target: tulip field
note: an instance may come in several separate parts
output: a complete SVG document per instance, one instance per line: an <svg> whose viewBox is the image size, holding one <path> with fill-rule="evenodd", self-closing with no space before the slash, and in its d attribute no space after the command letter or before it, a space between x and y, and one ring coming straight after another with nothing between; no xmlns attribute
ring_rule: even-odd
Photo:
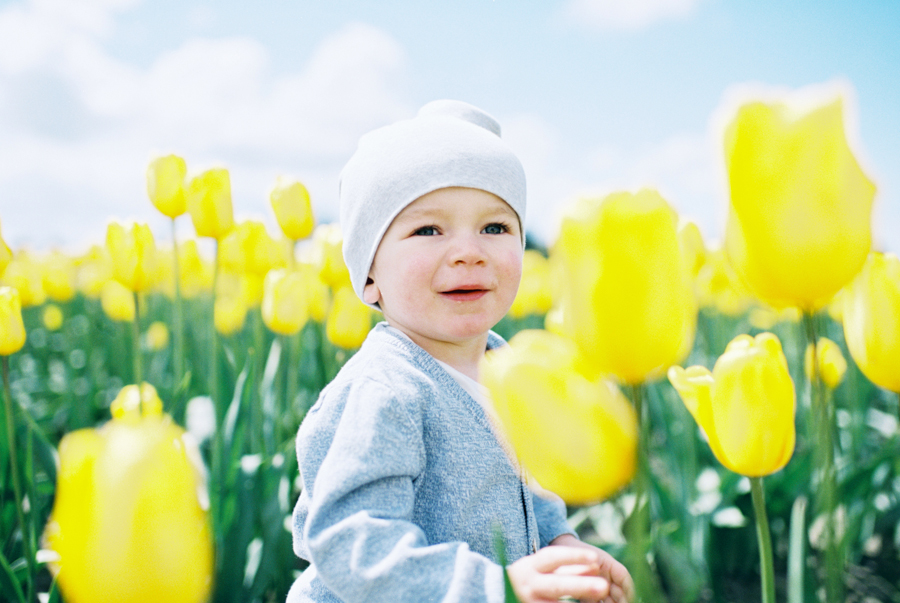
<svg viewBox="0 0 900 603"><path fill-rule="evenodd" d="M565 498L571 524L582 539L611 552L627 566L645 603L900 602L900 259L872 248L871 213L877 190L846 143L840 98L798 112L787 98L778 103L749 102L736 110L721 144L729 182L729 219L721 241L708 241L653 188L573 200L550 247L527 245L521 288L510 312L494 329L511 344L486 356L479 372L493 402L500 431L534 480ZM228 169L216 168L189 176L185 160L170 154L147 166L147 202L173 221L170 233L154 233L144 224L109 222L106 240L79 254L0 246L0 355L3 383L0 425L0 600L20 602L280 602L305 565L291 550L291 512L300 490L293 439L306 411L379 319L350 289L337 224L316 224L306 188L295 179L279 178L268 195L280 232L273 236L259 220L234 221ZM192 220L196 239L175 240L176 220Z"/></svg>

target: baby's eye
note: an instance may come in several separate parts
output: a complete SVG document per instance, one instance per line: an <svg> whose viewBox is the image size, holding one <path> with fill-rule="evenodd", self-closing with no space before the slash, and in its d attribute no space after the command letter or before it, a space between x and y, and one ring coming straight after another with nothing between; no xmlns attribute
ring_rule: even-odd
<svg viewBox="0 0 900 603"><path fill-rule="evenodd" d="M416 229L413 233L416 236L433 236L439 233L436 226L424 226Z"/></svg>
<svg viewBox="0 0 900 603"><path fill-rule="evenodd" d="M486 234L502 234L508 232L509 228L505 224L499 223L491 223L484 227L483 232Z"/></svg>

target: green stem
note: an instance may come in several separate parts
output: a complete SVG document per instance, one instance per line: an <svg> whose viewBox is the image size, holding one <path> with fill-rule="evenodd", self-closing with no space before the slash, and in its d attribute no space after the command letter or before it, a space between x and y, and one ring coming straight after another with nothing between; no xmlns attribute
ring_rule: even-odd
<svg viewBox="0 0 900 603"><path fill-rule="evenodd" d="M173 356L174 374L173 383L176 390L181 385L184 375L184 336L183 313L183 301L180 283L180 266L179 253L176 235L176 225L174 216L171 221L173 248L173 270L175 297L173 307L173 339L174 347ZM176 404L174 399L171 404Z"/></svg>
<svg viewBox="0 0 900 603"><path fill-rule="evenodd" d="M835 418L832 405L828 403L825 396L817 354L817 337L815 319L811 312L805 312L803 318L808 344L813 346L813 359L810 379L811 409L815 424L814 432L818 441L815 446L817 453L817 466L820 478L820 486L818 490L817 507L819 513L824 515L825 519L824 537L826 578L825 582L827 603L841 603L843 599L842 586L843 562L836 531L836 515L837 485L835 465L835 444L834 440Z"/></svg>
<svg viewBox="0 0 900 603"><path fill-rule="evenodd" d="M301 329L297 334L285 337L285 348L286 356L283 364L284 369L287 373L287 390L285 398L285 405L282 411L288 416L293 416L295 410L294 405L298 387L297 353L300 348L300 340L303 330ZM280 445L283 439L280 416L276 426L277 433L276 442Z"/></svg>
<svg viewBox="0 0 900 603"><path fill-rule="evenodd" d="M139 295L137 291L133 291L134 306L135 308L134 319L132 323L133 345L133 369L134 383L139 385L143 382L142 375L141 348L140 337L140 312Z"/></svg>
<svg viewBox="0 0 900 603"><path fill-rule="evenodd" d="M218 333L215 326L215 306L219 273L218 241L214 239L214 264L210 316L210 346L209 389L215 412L215 429L212 440L211 461L210 500L216 550L220 553L215 556L219 565L224 557L224 531L222 511L224 476L224 451L223 431L224 415L226 406L220 398L218 384L218 367L219 345Z"/></svg>
<svg viewBox="0 0 900 603"><path fill-rule="evenodd" d="M775 603L774 565L771 538L766 509L764 487L761 477L750 477L752 499L756 520L760 559L761 586L762 592L762 603Z"/></svg>
<svg viewBox="0 0 900 603"><path fill-rule="evenodd" d="M26 527L22 486L20 479L15 434L15 416L9 376L9 365L8 356L0 356L0 364L2 364L2 375L4 395L4 404L6 416L7 437L9 444L9 454L14 495L16 502L16 512L22 538L23 554L28 568L27 577L27 601L34 601L35 558L30 546L29 532Z"/></svg>
<svg viewBox="0 0 900 603"><path fill-rule="evenodd" d="M639 601L649 603L663 600L654 574L648 560L651 546L650 529L650 473L647 448L649 437L649 423L644 406L642 384L632 384L631 389L631 397L637 415L639 430L637 453L637 474L634 481L634 490L635 498L634 507L627 521L628 531L628 549L627 554Z"/></svg>

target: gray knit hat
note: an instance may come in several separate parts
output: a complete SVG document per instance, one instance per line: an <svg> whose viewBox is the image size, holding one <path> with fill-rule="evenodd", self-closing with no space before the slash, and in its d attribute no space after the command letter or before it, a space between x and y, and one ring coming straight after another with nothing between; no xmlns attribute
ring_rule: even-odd
<svg viewBox="0 0 900 603"><path fill-rule="evenodd" d="M480 109L461 101L439 100L423 106L416 117L377 129L361 137L357 150L342 171L340 179L340 221L343 234L343 254L354 290L361 299L374 256L382 238L392 221L406 206L427 193L446 187L468 187L490 192L502 199L518 214L520 225L524 226L526 199L525 175L521 163L500 137L500 127L495 119Z"/></svg>

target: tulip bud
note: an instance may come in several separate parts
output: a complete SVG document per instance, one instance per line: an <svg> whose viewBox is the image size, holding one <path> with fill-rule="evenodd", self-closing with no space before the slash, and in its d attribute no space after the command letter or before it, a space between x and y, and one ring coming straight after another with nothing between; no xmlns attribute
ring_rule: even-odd
<svg viewBox="0 0 900 603"><path fill-rule="evenodd" d="M725 152L731 196L725 239L728 256L743 280L758 297L775 307L796 306L808 311L820 307L851 280L863 265L871 245L871 212L875 188L855 159L845 137L842 100L838 99L803 113L785 103L767 105L757 101L742 106L726 131Z"/></svg>
<svg viewBox="0 0 900 603"><path fill-rule="evenodd" d="M137 292L147 291L154 283L156 275L156 249L152 233L147 224L133 224L127 229L122 225L116 222L110 222L107 229L106 245L112 262L113 272L116 279L132 291Z"/></svg>
<svg viewBox="0 0 900 603"><path fill-rule="evenodd" d="M62 310L55 304L47 304L44 308L42 314L42 322L45 328L49 331L56 331L60 329L64 321L64 316Z"/></svg>
<svg viewBox="0 0 900 603"><path fill-rule="evenodd" d="M247 304L243 297L239 294L233 294L229 295L217 295L214 304L214 326L219 333L225 336L229 336L243 329L248 309Z"/></svg>
<svg viewBox="0 0 900 603"><path fill-rule="evenodd" d="M307 295L305 283L302 275L298 272L288 272L284 270L272 270L265 277L261 312L263 321L269 329L276 333L284 335L292 335L298 333L309 319Z"/></svg>
<svg viewBox="0 0 900 603"><path fill-rule="evenodd" d="M76 289L87 297L94 299L99 298L103 287L107 281L113 278L111 260L105 246L93 245L85 255L78 259L75 278Z"/></svg>
<svg viewBox="0 0 900 603"><path fill-rule="evenodd" d="M220 240L234 227L230 179L229 172L223 168L209 169L190 180L186 193L187 197L187 205L197 236L204 237L210 237Z"/></svg>
<svg viewBox="0 0 900 603"><path fill-rule="evenodd" d="M547 313L553 304L550 289L550 267L548 259L537 251L529 249L524 251L523 258L522 277L517 294L508 313L514 318L523 318L529 315L542 315Z"/></svg>
<svg viewBox="0 0 900 603"><path fill-rule="evenodd" d="M187 207L184 186L187 168L184 159L173 154L162 156L153 159L148 166L146 175L148 196L156 208L163 214L171 218L175 218L185 213Z"/></svg>
<svg viewBox="0 0 900 603"><path fill-rule="evenodd" d="M731 471L750 477L759 477L773 473L784 467L791 457L795 446L795 391L778 337L770 333L762 333L754 338L748 335L740 335L731 341L717 361L712 372L702 366L682 367L674 366L669 369L668 378L703 431L716 458Z"/></svg>
<svg viewBox="0 0 900 603"><path fill-rule="evenodd" d="M237 273L250 273L262 277L270 270L284 264L284 258L278 243L269 236L263 223L258 221L248 220L239 224L228 233L221 241L219 247L219 260L221 269Z"/></svg>
<svg viewBox="0 0 900 603"><path fill-rule="evenodd" d="M489 392L501 432L522 464L541 486L559 495L568 503L579 505L598 501L608 497L630 482L635 474L638 432L637 417L632 406L612 383L586 378L585 361L574 342L543 330L525 330L515 335L506 346L488 352L479 366L481 380Z"/></svg>
<svg viewBox="0 0 900 603"><path fill-rule="evenodd" d="M860 273L844 292L843 309L843 328L849 353L865 376L876 385L900 393L900 259L894 254L871 253Z"/></svg>
<svg viewBox="0 0 900 603"><path fill-rule="evenodd" d="M130 322L134 320L136 311L133 292L116 280L111 278L104 284L100 294L101 306L105 314L112 320L122 322Z"/></svg>
<svg viewBox="0 0 900 603"><path fill-rule="evenodd" d="M355 349L360 347L371 329L371 309L360 300L350 286L344 286L335 292L333 303L326 322L326 336L331 343L343 349Z"/></svg>
<svg viewBox="0 0 900 603"><path fill-rule="evenodd" d="M26 333L22 317L20 297L17 289L3 285L0 289L0 355L7 356L19 351L24 345L26 340Z"/></svg>
<svg viewBox="0 0 900 603"><path fill-rule="evenodd" d="M314 229L313 238L314 261L319 270L320 278L334 290L350 284L349 272L343 259L342 248L343 239L340 227L336 224L322 224Z"/></svg>
<svg viewBox="0 0 900 603"><path fill-rule="evenodd" d="M13 255L10 249L2 238L2 234L0 234L0 277L2 277L6 268L8 264L12 261Z"/></svg>
<svg viewBox="0 0 900 603"><path fill-rule="evenodd" d="M44 534L45 546L59 556L51 566L65 600L72 603L98 603L118 601L165 601L173 603L201 603L207 601L211 591L213 571L213 544L209 522L205 470L195 441L162 412L162 404L153 388L146 384L125 386L110 408L114 418L98 429L81 429L65 435L59 445L59 470L54 506Z"/></svg>
<svg viewBox="0 0 900 603"><path fill-rule="evenodd" d="M24 251L19 251L8 265L4 273L2 282L18 290L22 307L30 307L39 306L45 303L47 297L43 283L43 267L28 253Z"/></svg>
<svg viewBox="0 0 900 603"><path fill-rule="evenodd" d="M286 237L295 241L308 237L313 230L315 224L309 194L305 186L298 181L281 176L277 180L270 194L270 201L278 223Z"/></svg>
<svg viewBox="0 0 900 603"><path fill-rule="evenodd" d="M166 324L160 321L154 321L148 328L145 334L145 344L148 349L152 351L159 351L167 347L169 342L169 330Z"/></svg>
<svg viewBox="0 0 900 603"><path fill-rule="evenodd" d="M847 365L839 346L829 338L821 337L817 343L815 360L818 366L818 373L822 380L829 389L835 389L841 382L847 369ZM814 346L810 344L806 348L804 365L806 375L811 381L814 377Z"/></svg>

